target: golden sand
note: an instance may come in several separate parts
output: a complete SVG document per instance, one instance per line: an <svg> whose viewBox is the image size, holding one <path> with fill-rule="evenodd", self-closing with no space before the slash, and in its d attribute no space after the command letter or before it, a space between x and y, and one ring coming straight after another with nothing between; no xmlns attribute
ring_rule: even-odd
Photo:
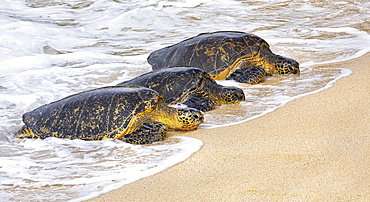
<svg viewBox="0 0 370 202"><path fill-rule="evenodd" d="M348 61L325 65L319 68L332 67L350 68L354 73L336 82L333 87L318 93L295 100L269 114L245 123L227 127L212 129L202 129L180 134L202 140L204 144L201 150L183 162L155 175L140 180L98 197L90 201L270 201L370 201L370 53L359 58Z"/></svg>

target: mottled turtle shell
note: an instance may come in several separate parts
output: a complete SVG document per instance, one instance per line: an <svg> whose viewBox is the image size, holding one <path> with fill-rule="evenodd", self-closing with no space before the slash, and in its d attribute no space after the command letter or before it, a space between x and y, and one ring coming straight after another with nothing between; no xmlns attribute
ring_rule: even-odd
<svg viewBox="0 0 370 202"><path fill-rule="evenodd" d="M235 65L237 61L243 58L251 58L256 56L259 52L261 45L269 46L266 41L256 35L240 32L215 32L213 33L204 33L194 37L190 38L171 46L160 49L151 53L147 60L152 66L153 70L171 67L183 66L192 67L197 67L202 69L211 75L214 79L219 78L223 79L235 71Z"/></svg>
<svg viewBox="0 0 370 202"><path fill-rule="evenodd" d="M52 137L56 137L73 139L100 140L108 138L120 138L124 135L132 132L138 129L145 120L145 115L153 110L157 103L158 99L163 99L156 91L146 88L141 87L135 88L111 87L105 87L76 94L52 103L44 105L34 110L23 115L23 121L28 128L32 131L34 135L40 138Z"/></svg>
<svg viewBox="0 0 370 202"><path fill-rule="evenodd" d="M177 103L186 101L187 99L191 97L192 93L201 87L202 81L207 78L211 80L210 76L205 72L197 68L179 67L163 69L156 71L150 72L134 78L128 81L117 84L117 86L141 86L149 88L154 90L161 94L168 105L172 105ZM216 88L217 83L212 80Z"/></svg>

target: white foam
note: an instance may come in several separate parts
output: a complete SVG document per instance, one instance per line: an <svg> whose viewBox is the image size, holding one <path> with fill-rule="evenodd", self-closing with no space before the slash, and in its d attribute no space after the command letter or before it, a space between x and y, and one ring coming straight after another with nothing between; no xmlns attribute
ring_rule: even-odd
<svg viewBox="0 0 370 202"><path fill-rule="evenodd" d="M51 138L46 140L24 140L19 143L14 143L14 134L22 125L22 114L42 105L81 91L115 84L147 72L151 69L145 58L154 50L167 46L204 32L227 30L250 32L259 35L269 43L273 51L284 56L294 58L301 63L301 76L274 76L266 79L258 85L250 86L228 81L218 82L223 85L241 87L246 95L246 101L238 105L224 105L213 111L206 114L206 122L199 127L204 128L220 127L244 122L264 115L275 110L290 101L328 88L340 78L350 74L350 69L316 69L312 66L346 60L369 53L369 34L351 25L355 22L359 23L366 22L369 16L366 10L370 3L350 4L351 8L328 5L324 8L308 2L289 2L281 0L252 2L228 0L203 1L185 0L116 1L104 0L96 0L92 2L77 0L59 0L57 1L0 1L0 8L0 105L0 153L2 154L0 171L0 200L84 200L112 190L141 178L161 171L187 158L201 147L201 142L195 139L182 137L173 137L150 146L129 145L118 141L92 142ZM94 190L77 194L74 190ZM39 194L40 186L44 191ZM314 16L326 16L321 19Z"/></svg>
<svg viewBox="0 0 370 202"><path fill-rule="evenodd" d="M157 4L156 10L157 9L161 9L166 6L172 6L186 8L192 8L200 5L204 3L210 2L212 0L184 0L180 1L171 1L165 2L159 1Z"/></svg>
<svg viewBox="0 0 370 202"><path fill-rule="evenodd" d="M39 194L36 199L29 195L12 196L12 200L57 200L54 195L58 195L59 189L63 189L63 192L68 196L62 200L73 200L78 201L88 199L118 188L125 184L127 184L162 171L190 157L192 154L200 149L203 143L199 140L193 138L181 137L171 137L166 140L166 142L158 143L148 146L127 144L121 141L114 141L110 140L97 142L93 142L78 140L67 140L54 138L50 138L43 140L23 140L19 145L17 149L22 150L22 155L0 160L1 165L0 170L0 177L3 179L0 185L2 188L1 194L9 189L16 189L16 191L35 191L41 188L45 191ZM9 198L2 198L5 200L11 199ZM32 181L31 185L28 181Z"/></svg>
<svg viewBox="0 0 370 202"><path fill-rule="evenodd" d="M333 86L334 83L340 79L353 73L350 69L345 69L341 68L340 71L341 71L340 75L336 75L327 81L324 86L317 88L307 92L303 93L297 92L300 90L304 90L305 87L296 89L290 89L292 94L288 96L286 95L281 95L283 89L279 88L274 88L273 93L269 95L261 95L265 97L257 97L253 102L248 101L248 93L246 93L248 103L241 103L241 105L245 105L249 107L253 107L258 108L258 105L263 105L260 111L254 111L251 113L246 111L237 116L231 117L228 111L224 112L221 109L219 113L215 113L210 115L206 115L206 120L213 120L206 122L198 128L215 128L229 126L238 124L246 122L263 116L274 111L279 108L283 106L289 102L306 96L320 92ZM265 87L262 86L261 88L257 85L252 87L261 89ZM244 88L245 92L249 92ZM218 121L214 121L215 118ZM310 86L307 87L310 88Z"/></svg>

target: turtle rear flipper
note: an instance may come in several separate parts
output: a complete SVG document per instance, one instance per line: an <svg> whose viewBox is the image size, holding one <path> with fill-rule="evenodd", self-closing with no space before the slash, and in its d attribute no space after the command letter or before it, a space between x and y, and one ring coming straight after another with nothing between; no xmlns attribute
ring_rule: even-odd
<svg viewBox="0 0 370 202"><path fill-rule="evenodd" d="M262 80L266 75L266 71L261 67L257 66L254 66L245 68L241 69L238 69L230 75L227 79L228 80L234 80L240 83L253 84L255 84Z"/></svg>
<svg viewBox="0 0 370 202"><path fill-rule="evenodd" d="M168 127L164 124L159 122L149 121L145 123L144 123L141 128L131 133L124 135L124 138L127 143L136 144L151 144L152 142L164 140L166 136L167 128Z"/></svg>
<svg viewBox="0 0 370 202"><path fill-rule="evenodd" d="M194 108L204 112L209 111L215 109L216 105L217 105L211 98L201 97L192 97L192 98L182 103L188 106L190 108Z"/></svg>

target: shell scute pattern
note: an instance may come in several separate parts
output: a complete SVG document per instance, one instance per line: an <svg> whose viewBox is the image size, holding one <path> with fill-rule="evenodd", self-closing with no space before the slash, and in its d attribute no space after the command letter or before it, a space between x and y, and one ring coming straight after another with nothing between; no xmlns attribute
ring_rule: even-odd
<svg viewBox="0 0 370 202"><path fill-rule="evenodd" d="M203 111L208 111L214 109L217 104L235 104L246 99L243 91L235 87L225 87L218 84L204 71L198 68L186 67L173 67L170 68L153 71L124 82L117 84L117 86L142 86L153 89L163 95L166 105L173 105L181 102L191 108L194 108ZM222 95L229 93L230 95L229 99Z"/></svg>
<svg viewBox="0 0 370 202"><path fill-rule="evenodd" d="M187 66L199 67L200 68L206 71L210 71L215 68L218 62L217 60L217 56L219 52L219 46L218 44L222 41L223 37L215 37L212 39L208 38L207 39L205 34L204 36L199 36L199 43L196 49L190 50L189 51L190 53L194 52L192 57L191 60Z"/></svg>
<svg viewBox="0 0 370 202"><path fill-rule="evenodd" d="M167 105L172 105L184 100L188 94L197 89L199 84L204 76L205 72L199 69L193 68L172 68L170 69L165 69L152 72L142 75L131 80L127 81L117 84L117 86L143 86L154 90L158 92L162 95Z"/></svg>
<svg viewBox="0 0 370 202"><path fill-rule="evenodd" d="M153 70L165 67L185 66L192 67L197 67L202 69L209 73L218 74L231 66L238 58L245 57L252 57L258 53L260 45L264 40L254 35L238 32L217 32L215 33L206 33L190 38L179 43L153 52L148 58L148 62L152 65Z"/></svg>
<svg viewBox="0 0 370 202"><path fill-rule="evenodd" d="M136 89L113 87L97 89L80 93L49 104L45 105L23 115L24 124L31 129L38 138L55 137L75 139L98 140L117 137L129 128L138 116L147 112L154 106L158 97L158 93L152 90L147 90L141 91L140 88Z"/></svg>
<svg viewBox="0 0 370 202"><path fill-rule="evenodd" d="M257 83L267 75L278 74L299 74L299 63L291 59L274 54L270 49L268 43L263 39L255 35L241 32L219 31L221 32L206 33L187 39L174 45L157 50L151 53L147 60L154 70L165 68L182 66L187 67L197 67L207 72L212 78L217 80L228 79L238 69L244 71L243 75L234 76L237 82L245 82L251 84ZM252 71L256 74L252 75L248 74L248 68L261 67L265 71Z"/></svg>

